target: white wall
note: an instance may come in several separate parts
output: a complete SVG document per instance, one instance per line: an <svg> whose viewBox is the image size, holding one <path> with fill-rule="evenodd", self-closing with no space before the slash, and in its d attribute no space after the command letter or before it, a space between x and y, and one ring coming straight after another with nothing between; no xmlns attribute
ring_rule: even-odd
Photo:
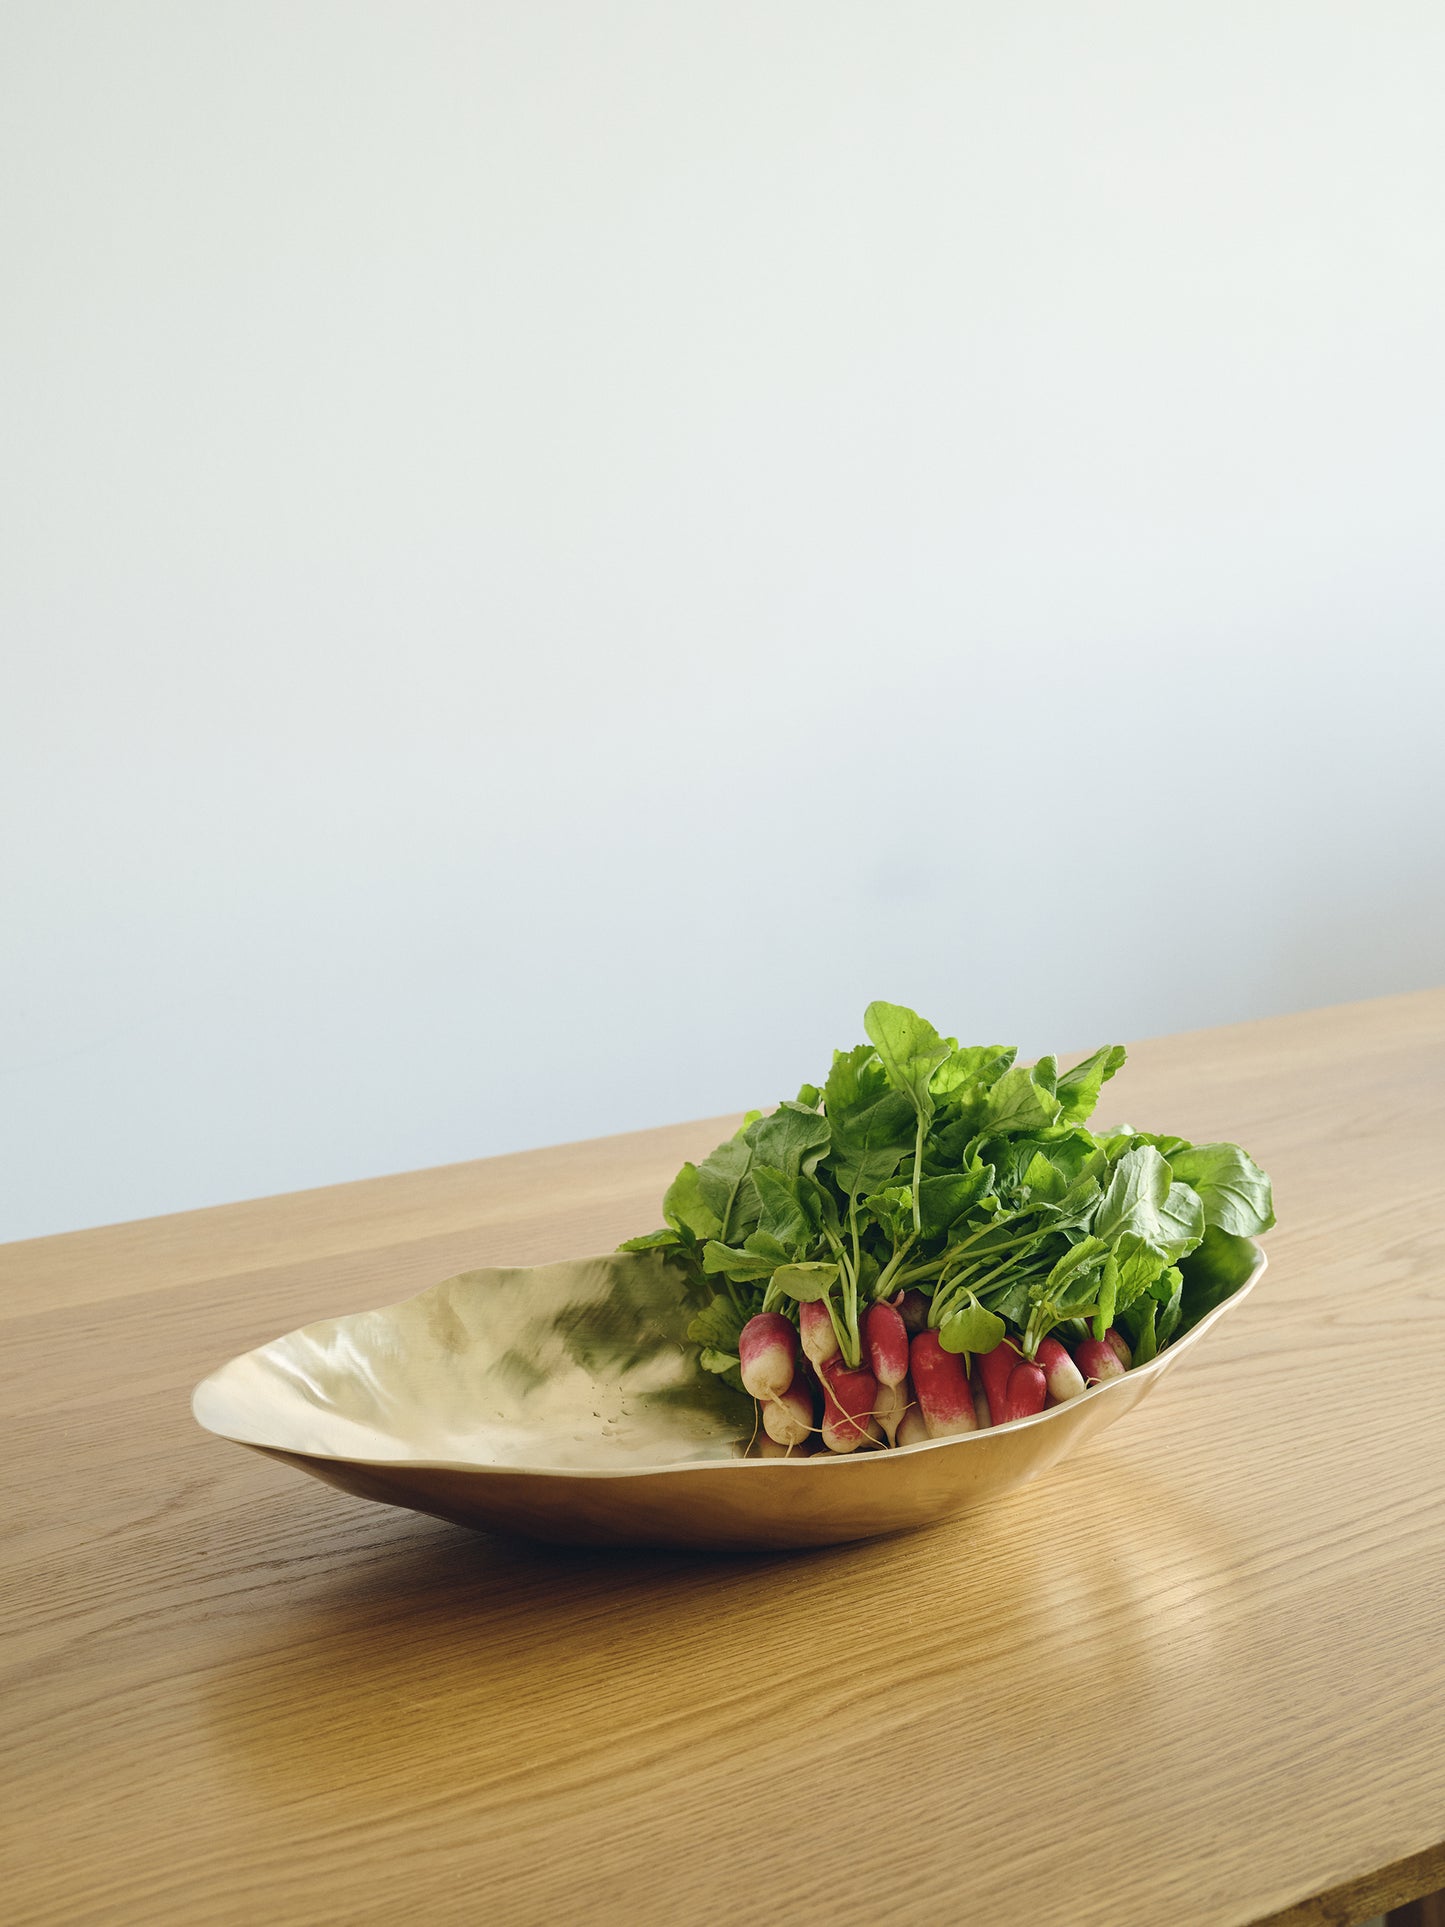
<svg viewBox="0 0 1445 1927"><path fill-rule="evenodd" d="M0 274L4 274L0 750L4 806L0 1235L20 1236L723 1110L784 1094L853 1037L870 995L907 999L967 1036L1065 1048L1411 987L1442 977L1442 492L1445 10L1421 3L885 0L514 0L67 4L8 5L0 50Z"/></svg>

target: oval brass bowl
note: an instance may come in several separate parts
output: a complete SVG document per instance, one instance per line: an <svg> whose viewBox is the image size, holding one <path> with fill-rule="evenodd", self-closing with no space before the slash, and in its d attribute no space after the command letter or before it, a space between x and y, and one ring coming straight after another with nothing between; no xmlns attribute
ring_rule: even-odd
<svg viewBox="0 0 1445 1927"><path fill-rule="evenodd" d="M1158 1358L1041 1415L963 1437L892 1450L785 1460L750 1457L754 1406L701 1368L684 1332L695 1307L661 1254L643 1251L537 1267L468 1271L390 1308L310 1325L229 1362L195 1388L192 1411L202 1426L352 1493L475 1527L503 1529L554 1542L728 1549L804 1547L862 1539L925 1526L992 1500L1031 1479L1133 1407L1261 1276L1264 1254L1246 1283Z"/></svg>

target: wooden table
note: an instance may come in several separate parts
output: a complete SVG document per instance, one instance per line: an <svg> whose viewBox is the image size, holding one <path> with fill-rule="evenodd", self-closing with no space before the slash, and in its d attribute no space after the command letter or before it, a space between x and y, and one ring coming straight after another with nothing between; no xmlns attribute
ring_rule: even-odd
<svg viewBox="0 0 1445 1927"><path fill-rule="evenodd" d="M580 1255L653 1223L670 1172L721 1134L716 1121L11 1246L0 1251L9 1504L0 1586L5 1662L0 1782L6 1922L205 1923L696 1923L845 1927L985 1920L998 1927L1350 1922L1445 1885L1445 991L1141 1044L1106 1113L1249 1145L1275 1176L1280 1216L1266 1282L1141 1410L1047 1479L986 1513L926 1535L793 1557L568 1553L486 1538L342 1496L199 1432L187 1413L190 1384L225 1357L299 1323L399 1297L466 1266Z"/></svg>

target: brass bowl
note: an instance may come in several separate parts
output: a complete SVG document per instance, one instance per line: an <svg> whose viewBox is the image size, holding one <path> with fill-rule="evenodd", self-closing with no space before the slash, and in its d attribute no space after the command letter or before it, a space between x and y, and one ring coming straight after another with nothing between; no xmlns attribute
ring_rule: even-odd
<svg viewBox="0 0 1445 1927"><path fill-rule="evenodd" d="M801 1547L858 1540L925 1526L981 1505L1024 1484L1133 1407L1257 1280L1266 1265L1263 1252L1247 1282L1155 1360L1034 1417L958 1438L896 1449L782 1460L750 1456L754 1405L702 1369L684 1331L695 1309L677 1273L657 1251L532 1267L468 1271L395 1306L307 1326L224 1365L197 1386L191 1406L201 1426L355 1494L471 1526L506 1530L553 1542L728 1549Z"/></svg>

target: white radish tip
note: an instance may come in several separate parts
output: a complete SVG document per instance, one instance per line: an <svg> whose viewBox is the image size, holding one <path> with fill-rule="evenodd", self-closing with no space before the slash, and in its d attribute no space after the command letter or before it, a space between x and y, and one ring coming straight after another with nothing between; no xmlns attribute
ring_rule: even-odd
<svg viewBox="0 0 1445 1927"><path fill-rule="evenodd" d="M896 1441L897 1446L902 1447L927 1442L931 1436L920 1411L915 1404L906 1411L897 1428Z"/></svg>
<svg viewBox="0 0 1445 1927"><path fill-rule="evenodd" d="M813 1428L813 1407L811 1397L795 1382L784 1395L761 1401L763 1427L766 1434L782 1445L801 1445L810 1435Z"/></svg>

